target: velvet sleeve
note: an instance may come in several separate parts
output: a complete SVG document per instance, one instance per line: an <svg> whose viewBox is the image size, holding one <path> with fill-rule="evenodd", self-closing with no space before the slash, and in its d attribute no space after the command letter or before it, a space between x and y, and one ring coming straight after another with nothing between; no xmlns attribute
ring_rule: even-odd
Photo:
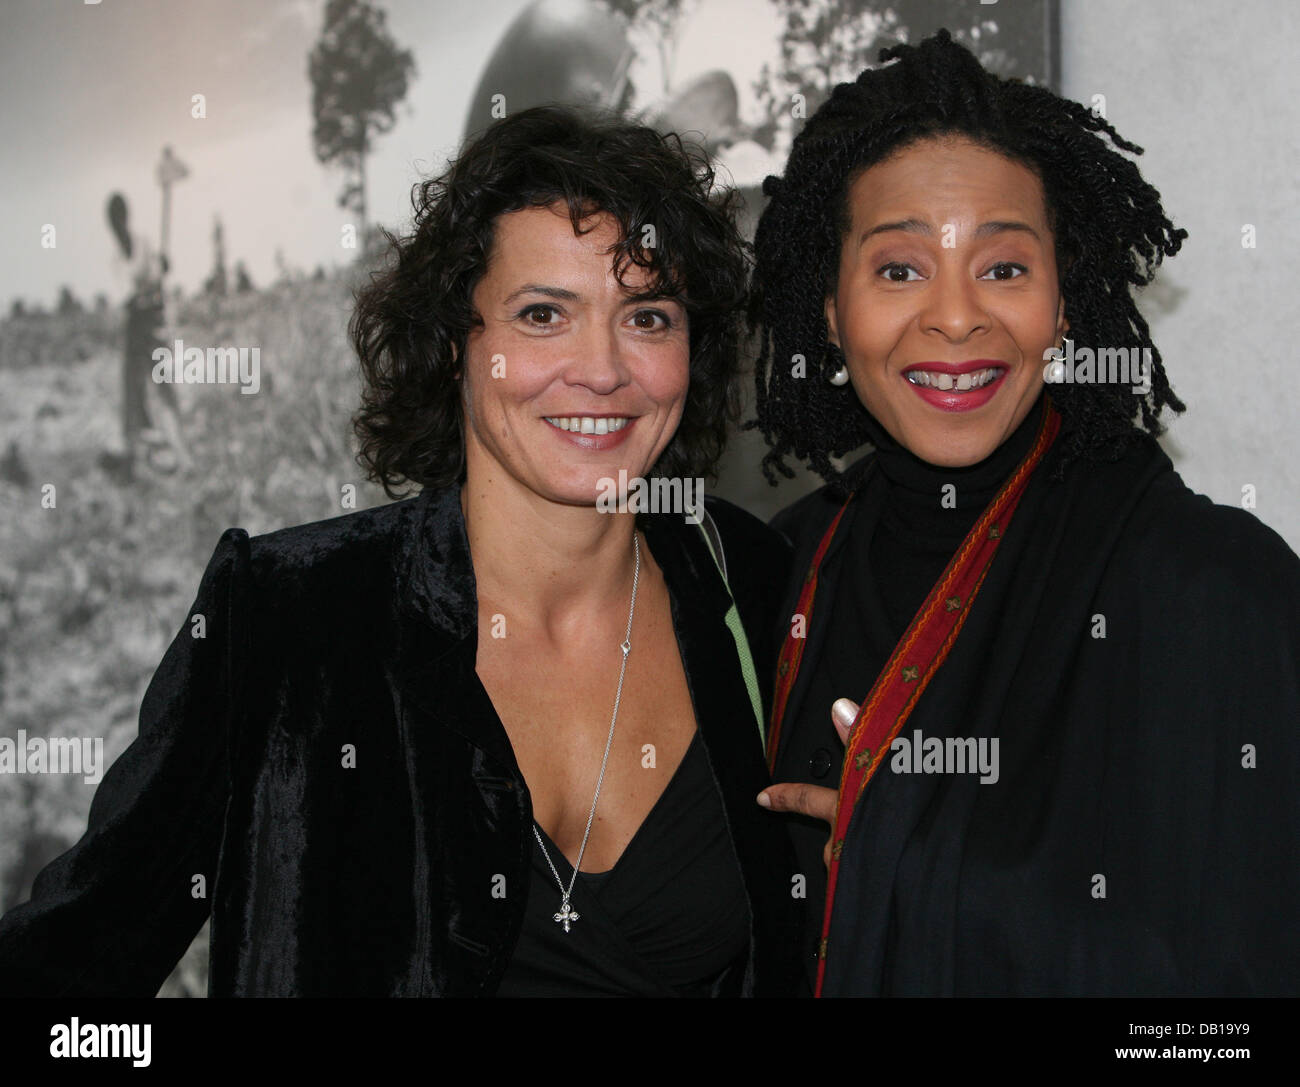
<svg viewBox="0 0 1300 1087"><path fill-rule="evenodd" d="M237 722L247 627L240 622L249 567L248 533L231 528L222 535L204 573L194 603L149 683L140 710L138 736L107 771L93 798L84 836L36 876L31 899L0 917L0 996L154 996L206 920L213 895L230 779L231 731Z"/></svg>

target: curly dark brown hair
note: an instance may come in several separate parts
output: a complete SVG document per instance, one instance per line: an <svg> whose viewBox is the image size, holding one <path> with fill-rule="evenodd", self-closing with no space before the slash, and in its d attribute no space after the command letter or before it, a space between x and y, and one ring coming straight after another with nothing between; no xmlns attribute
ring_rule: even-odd
<svg viewBox="0 0 1300 1087"><path fill-rule="evenodd" d="M501 120L468 145L444 173L412 188L413 226L405 237L383 232L389 244L385 266L358 292L349 330L363 376L362 406L352 420L359 442L358 462L392 499L404 483L443 487L465 478L464 436L457 359L464 356L469 330L483 322L472 306L472 291L487 270L497 217L533 206L566 206L576 234L592 214L606 212L617 222L620 240L612 250L613 271L621 285L631 265L646 269L656 290L681 301L689 316L690 382L680 426L652 471L657 476L714 477L730 424L738 418L744 298L752 260L735 222L741 198L733 191L715 191L713 171L706 156L676 137L602 113L544 105ZM642 248L645 226L654 226L654 245Z"/></svg>
<svg viewBox="0 0 1300 1087"><path fill-rule="evenodd" d="M1177 253L1188 232L1173 227L1154 188L1143 180L1134 162L1119 152L1142 154L1099 115L1044 88L991 74L943 29L920 43L881 50L880 59L897 63L863 71L854 82L839 85L797 136L783 178L767 177L763 190L771 199L759 221L750 319L760 338L755 425L771 446L761 463L767 480L776 483L775 471L793 476L783 458L793 453L843 495L855 483L829 461L870 441L874 423L849 384L838 388L825 379L845 361L829 340L823 302L836 285L842 239L849 224L848 192L852 184L869 167L920 140L952 134L964 136L1032 169L1042 182L1071 339L1088 348L1133 343L1152 351L1152 390L1139 399L1119 385L1051 385L1049 395L1063 416L1062 452L1057 474L1073 459L1114 459L1141 430L1159 435L1161 409L1185 410L1171 387L1145 320L1135 305L1134 290L1150 282L1163 257ZM788 360L800 353L808 360L808 379L794 378Z"/></svg>

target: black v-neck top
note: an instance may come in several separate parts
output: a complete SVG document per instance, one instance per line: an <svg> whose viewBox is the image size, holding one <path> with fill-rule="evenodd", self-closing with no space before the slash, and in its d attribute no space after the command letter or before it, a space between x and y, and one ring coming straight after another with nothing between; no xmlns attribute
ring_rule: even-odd
<svg viewBox="0 0 1300 1087"><path fill-rule="evenodd" d="M704 744L697 732L667 786L612 869L602 873L579 872L570 903L579 916L567 932L555 919L562 896L554 875L534 838L526 911L520 938L497 996L717 996L738 985L748 947L750 918L746 894ZM541 838L560 878L567 888L573 868L543 830Z"/></svg>

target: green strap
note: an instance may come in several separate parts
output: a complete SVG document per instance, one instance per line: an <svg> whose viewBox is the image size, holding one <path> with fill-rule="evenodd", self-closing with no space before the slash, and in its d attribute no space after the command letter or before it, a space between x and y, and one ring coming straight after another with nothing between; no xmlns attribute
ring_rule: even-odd
<svg viewBox="0 0 1300 1087"><path fill-rule="evenodd" d="M702 520L699 526L731 600L731 604L726 616L726 622L735 642L742 673L746 683L758 728L762 749L766 751L765 723L756 672L750 648L737 606L731 594L724 567L714 546L712 534ZM712 526L710 515L705 510L704 516ZM720 533L717 546L721 547Z"/></svg>

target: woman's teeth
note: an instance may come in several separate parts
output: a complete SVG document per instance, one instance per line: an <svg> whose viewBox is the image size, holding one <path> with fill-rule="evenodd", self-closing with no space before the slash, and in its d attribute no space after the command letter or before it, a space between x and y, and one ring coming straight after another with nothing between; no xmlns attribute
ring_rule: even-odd
<svg viewBox="0 0 1300 1087"><path fill-rule="evenodd" d="M546 421L557 428L574 433L601 435L621 430L630 421L630 417L546 417Z"/></svg>
<svg viewBox="0 0 1300 1087"><path fill-rule="evenodd" d="M936 388L941 391L956 391L963 392L978 389L987 385L996 379L1001 372L999 368L993 367L973 372L956 375L947 373L918 370L910 371L904 375L913 385Z"/></svg>

